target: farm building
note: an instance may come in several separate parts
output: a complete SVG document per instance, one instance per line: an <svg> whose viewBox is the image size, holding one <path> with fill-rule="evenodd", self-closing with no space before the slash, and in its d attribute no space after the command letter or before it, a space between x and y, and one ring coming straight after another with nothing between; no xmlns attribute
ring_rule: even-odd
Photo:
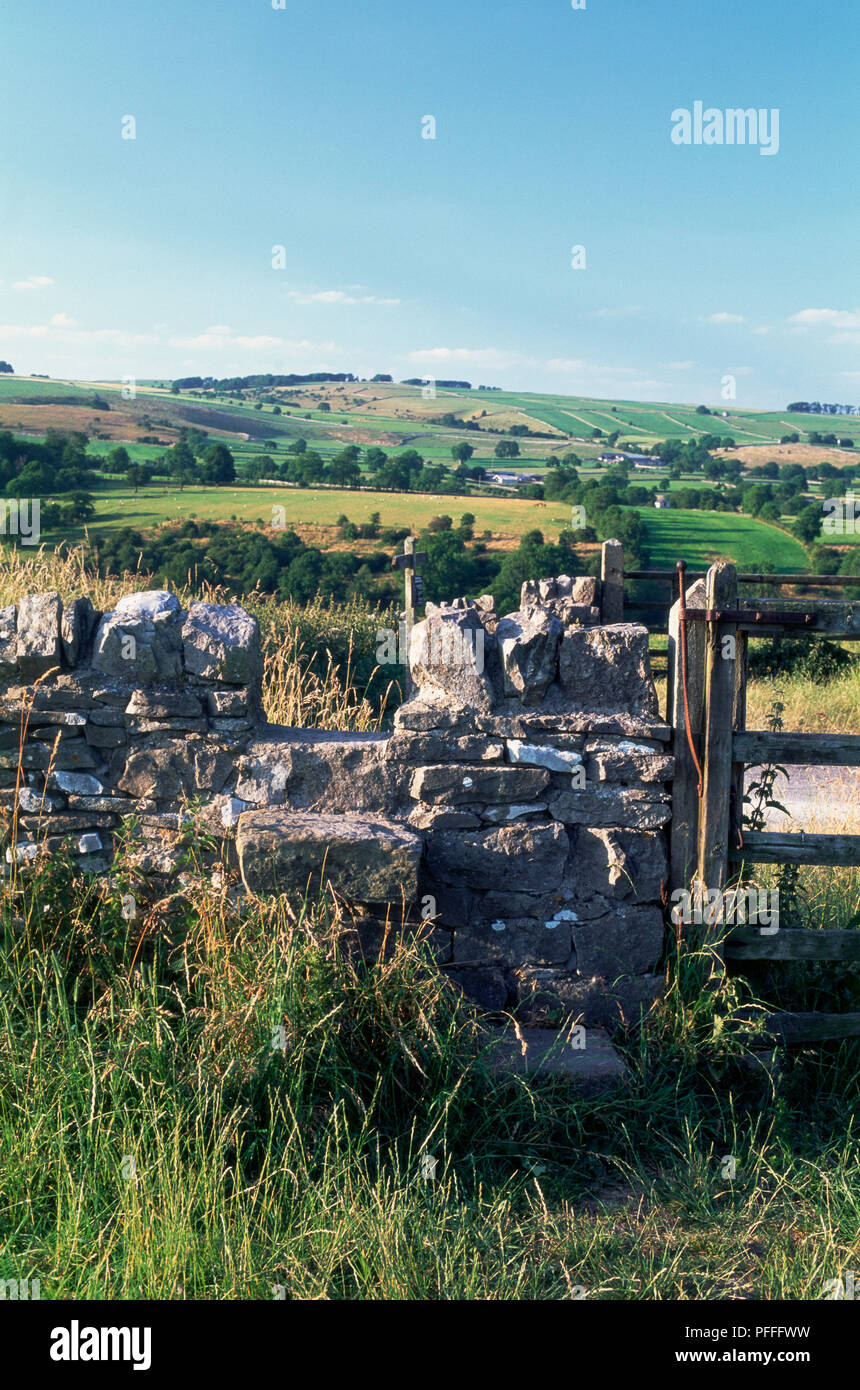
<svg viewBox="0 0 860 1390"><path fill-rule="evenodd" d="M492 473L487 476L487 481L496 485L513 487L525 484L540 483L544 481L543 475L529 474Z"/></svg>

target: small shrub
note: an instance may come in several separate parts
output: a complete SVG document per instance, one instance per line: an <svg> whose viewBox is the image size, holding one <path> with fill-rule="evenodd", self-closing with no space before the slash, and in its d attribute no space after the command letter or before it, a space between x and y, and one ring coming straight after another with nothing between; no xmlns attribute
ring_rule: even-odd
<svg viewBox="0 0 860 1390"><path fill-rule="evenodd" d="M787 676L798 676L817 685L826 684L856 667L857 658L836 644L822 639L796 638L777 636L773 641L750 651L749 668L752 677L774 679Z"/></svg>

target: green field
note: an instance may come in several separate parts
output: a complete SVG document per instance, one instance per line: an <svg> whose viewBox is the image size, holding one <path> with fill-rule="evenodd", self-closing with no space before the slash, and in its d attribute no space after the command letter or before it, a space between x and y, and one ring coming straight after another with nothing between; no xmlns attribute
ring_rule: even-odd
<svg viewBox="0 0 860 1390"><path fill-rule="evenodd" d="M141 531L166 522L191 518L271 524L283 521L279 508L284 507L286 525L334 526L341 514L358 523L366 522L378 511L383 527L411 527L420 531L435 515L450 514L456 525L464 512L475 514L475 535L487 530L495 537L519 537L531 530L539 529L551 540L570 523L570 509L565 503L546 503L514 498L401 494L333 489L298 489L286 487L188 487L181 492L173 487L150 486L135 493L123 486L95 495L96 516L87 528L90 534L130 526ZM785 532L749 517L727 513L640 509L645 523L652 567L666 568L682 558L693 567L704 568L718 558L730 558L746 568L767 561L786 571L808 570L808 561L802 546Z"/></svg>
<svg viewBox="0 0 860 1390"><path fill-rule="evenodd" d="M638 509L645 523L651 568L668 568L683 558L692 568L706 568L717 559L727 558L744 567L753 568L760 562L770 562L785 572L808 571L809 563L802 545L784 532L750 517L729 513L664 510L644 507Z"/></svg>
<svg viewBox="0 0 860 1390"><path fill-rule="evenodd" d="M223 488L187 487L181 492L171 486L142 488L137 494L124 487L94 496L98 515L87 529L91 532L130 526L140 530L168 521L190 518L213 518L224 522L234 518L246 522L261 520L270 526L277 515L273 508L285 507L287 524L333 525L342 514L359 523L368 521L373 513L380 512L382 526L423 528L433 515L448 514L457 522L465 511L476 515L475 532L489 530L495 535L518 536L538 527L553 537L570 521L570 508L562 503L541 504L523 499L364 492L335 489L300 489L276 486L265 488Z"/></svg>

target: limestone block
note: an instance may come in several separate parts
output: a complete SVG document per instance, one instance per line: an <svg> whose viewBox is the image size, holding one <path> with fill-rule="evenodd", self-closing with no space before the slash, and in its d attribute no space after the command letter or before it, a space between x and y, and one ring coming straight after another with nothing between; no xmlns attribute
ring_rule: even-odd
<svg viewBox="0 0 860 1390"><path fill-rule="evenodd" d="M58 592L26 595L18 605L16 641L17 667L19 674L26 679L34 679L45 674L48 670L61 664L60 622L62 610L62 604Z"/></svg>
<svg viewBox="0 0 860 1390"><path fill-rule="evenodd" d="M245 812L239 819L236 842L243 880L250 893L284 893L296 902L324 891L328 882L347 902L408 904L416 898L422 838L404 826L380 818L317 815L278 809Z"/></svg>
<svg viewBox="0 0 860 1390"><path fill-rule="evenodd" d="M216 681L229 685L245 685L258 690L262 676L262 656L259 623L239 605L218 605L196 602L191 604L182 631L182 644L186 671L201 680Z"/></svg>
<svg viewBox="0 0 860 1390"><path fill-rule="evenodd" d="M490 830L458 833L445 831L436 833L428 839L427 852L428 869L436 878L477 890L550 892L561 884L569 848L568 838L561 825L519 822Z"/></svg>
<svg viewBox="0 0 860 1390"><path fill-rule="evenodd" d="M471 765L440 765L420 768L413 773L410 784L410 796L429 804L454 805L473 802L493 804L504 803L526 803L535 799L549 785L550 775L544 769L523 767Z"/></svg>
<svg viewBox="0 0 860 1390"><path fill-rule="evenodd" d="M591 712L624 711L630 714L656 716L658 711L657 697L650 668L647 627L621 623L602 627L566 630L562 639L559 657L560 684L564 693L574 707Z"/></svg>
<svg viewBox="0 0 860 1390"><path fill-rule="evenodd" d="M545 745L533 744L514 739L508 739L506 743L508 757L511 763L544 767L552 771L567 772L583 764L583 758L581 752Z"/></svg>
<svg viewBox="0 0 860 1390"><path fill-rule="evenodd" d="M496 635L502 666L504 695L518 696L524 706L531 707L539 705L557 674L559 645L563 631L561 623L544 609L528 609L503 617L497 626Z"/></svg>

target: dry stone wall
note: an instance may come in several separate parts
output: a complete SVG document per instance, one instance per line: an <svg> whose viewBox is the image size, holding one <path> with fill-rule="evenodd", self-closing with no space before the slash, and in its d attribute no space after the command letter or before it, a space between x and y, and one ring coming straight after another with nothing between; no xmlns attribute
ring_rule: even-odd
<svg viewBox="0 0 860 1390"><path fill-rule="evenodd" d="M129 838L134 865L149 883L184 871L184 834L194 818L221 844L219 852L249 893L284 893L294 906L327 883L353 906L370 941L384 914L428 930L440 966L486 1009L516 1008L523 1021L552 1024L575 1014L590 1026L630 1021L659 994L670 782L669 730L659 717L644 627L599 624L597 580L561 578L524 585L519 612L498 617L491 596L428 608L410 638L413 696L398 711L390 734L345 734L269 726L262 717L260 634L255 620L239 607L194 603L184 612L175 596L161 591L130 595L109 614L97 614L86 597L63 606L57 594L30 595L0 613L0 796L6 820L8 864L64 849L90 871L107 872L120 830Z"/></svg>

